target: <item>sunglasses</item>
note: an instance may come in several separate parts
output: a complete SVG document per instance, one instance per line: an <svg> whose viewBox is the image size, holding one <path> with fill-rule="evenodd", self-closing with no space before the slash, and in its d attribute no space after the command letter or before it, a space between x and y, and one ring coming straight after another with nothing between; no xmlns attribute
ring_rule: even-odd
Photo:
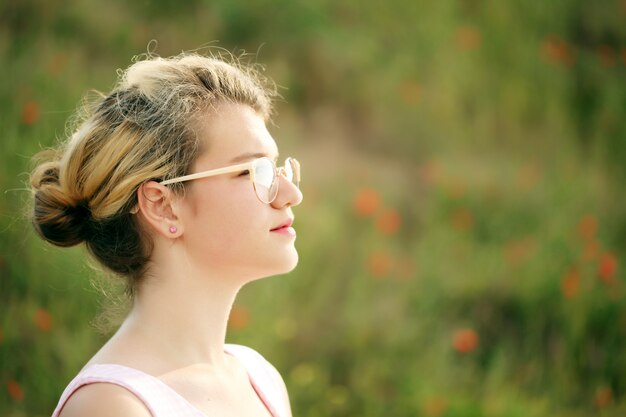
<svg viewBox="0 0 626 417"><path fill-rule="evenodd" d="M279 175L281 175L298 187L300 180L300 164L295 158L287 157L283 167L277 167L273 160L267 157L262 157L251 161L236 165L200 172L171 179L160 182L160 184L165 185L182 182L240 171L248 170L253 187L258 198L262 202L268 204L274 201L277 195L279 186Z"/></svg>

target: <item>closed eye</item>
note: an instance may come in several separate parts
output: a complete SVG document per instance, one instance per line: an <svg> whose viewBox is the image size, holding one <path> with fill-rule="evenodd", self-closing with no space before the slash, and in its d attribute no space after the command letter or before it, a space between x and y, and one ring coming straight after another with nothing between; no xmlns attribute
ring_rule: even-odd
<svg viewBox="0 0 626 417"><path fill-rule="evenodd" d="M244 176L249 175L250 171L248 170L244 170L246 171L242 171L239 175L240 176Z"/></svg>

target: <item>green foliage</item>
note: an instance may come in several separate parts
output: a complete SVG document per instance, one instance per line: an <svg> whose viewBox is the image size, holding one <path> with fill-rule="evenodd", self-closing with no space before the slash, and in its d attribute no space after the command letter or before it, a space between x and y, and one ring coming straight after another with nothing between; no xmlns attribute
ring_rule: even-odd
<svg viewBox="0 0 626 417"><path fill-rule="evenodd" d="M543 416L624 415L626 384L626 306L623 263L626 259L626 201L623 196L626 155L626 82L626 8L621 1L440 1L436 2L372 1L192 1L99 2L26 0L0 3L0 52L4 82L0 84L1 161L0 182L0 415L49 415L63 388L104 340L90 325L100 310L101 295L89 282L97 273L86 264L83 249L59 250L40 242L28 225L28 174L32 154L66 136L65 127L85 90L108 90L115 79L115 69L127 66L131 57L153 47L160 56L210 46L251 52L250 59L264 64L284 96L273 131L283 154L293 154L303 162L305 201L296 209L300 266L293 273L252 284L244 289L236 306L245 318L233 325L229 340L257 348L282 372L290 391L295 416Z"/></svg>

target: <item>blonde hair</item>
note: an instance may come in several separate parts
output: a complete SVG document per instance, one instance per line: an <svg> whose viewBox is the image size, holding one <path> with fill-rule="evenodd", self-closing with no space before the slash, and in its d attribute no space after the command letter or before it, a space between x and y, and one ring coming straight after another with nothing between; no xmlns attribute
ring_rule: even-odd
<svg viewBox="0 0 626 417"><path fill-rule="evenodd" d="M163 180L185 175L201 150L195 128L198 118L226 102L248 105L267 120L271 116L272 100L276 95L276 88L254 68L244 66L234 59L226 60L222 57L184 54L172 58L149 57L135 63L121 73L117 84L110 94L89 105L85 105L76 130L56 149L39 156L45 159L32 172L30 181L34 196L32 218L35 229L43 239L57 246L68 247L85 242L90 253L109 270L129 278L129 289L131 293L144 273L153 247L132 212L137 203L136 191L144 181ZM179 184L174 189L179 192L183 186Z"/></svg>

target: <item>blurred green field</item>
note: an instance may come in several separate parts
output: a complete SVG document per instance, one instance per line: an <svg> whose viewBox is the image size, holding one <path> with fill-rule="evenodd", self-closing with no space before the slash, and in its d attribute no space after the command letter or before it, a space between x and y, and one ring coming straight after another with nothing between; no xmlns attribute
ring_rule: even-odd
<svg viewBox="0 0 626 417"><path fill-rule="evenodd" d="M284 155L292 154L302 162L304 203L295 210L300 266L291 274L255 282L244 289L233 312L229 342L246 344L262 352L282 372L290 392L295 417L333 416L621 416L626 414L626 304L624 263L626 256L626 2L621 0L540 2L483 0L401 1L257 1L252 2L151 0L140 2L10 0L0 3L0 159L0 416L49 416L66 384L106 339L94 329L119 293L86 259L82 247L63 251L40 242L28 224L28 174L33 154L65 136L65 124L88 89L110 90L120 69L148 48L163 56L212 47L248 52L250 61L265 64L267 74L281 86L282 97L272 131Z"/></svg>

